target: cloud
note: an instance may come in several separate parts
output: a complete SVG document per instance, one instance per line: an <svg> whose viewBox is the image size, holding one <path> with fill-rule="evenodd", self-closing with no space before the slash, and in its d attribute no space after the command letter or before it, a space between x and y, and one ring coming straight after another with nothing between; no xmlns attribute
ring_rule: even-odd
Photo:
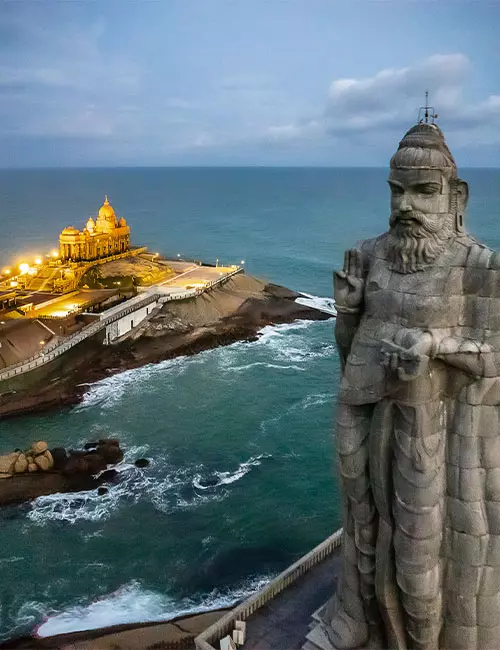
<svg viewBox="0 0 500 650"><path fill-rule="evenodd" d="M464 99L467 79L473 68L468 58L462 53L449 54L436 54L413 66L384 69L369 77L360 79L342 78L334 80L330 85L325 108L316 115L296 122L270 126L265 134L269 140L308 140L312 138L353 139L364 137L366 143L372 144L387 138L390 132L399 135L417 119L417 110L424 100L424 91L428 89L431 102L440 115L447 131L453 131L460 135L459 142L463 147L475 137L488 131L490 139L500 140L500 95L492 95L476 103L467 103ZM465 132L470 132L468 139Z"/></svg>

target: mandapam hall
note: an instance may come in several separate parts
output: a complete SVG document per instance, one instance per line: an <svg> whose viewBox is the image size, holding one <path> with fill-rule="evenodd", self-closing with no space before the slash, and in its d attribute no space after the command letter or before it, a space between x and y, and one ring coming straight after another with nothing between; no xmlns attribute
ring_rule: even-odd
<svg viewBox="0 0 500 650"><path fill-rule="evenodd" d="M126 252L130 249L130 228L122 216L119 220L112 206L106 195L105 200L98 212L97 218L90 217L87 222L85 228L81 231L71 226L64 229L59 236L60 260L83 261L89 261Z"/></svg>

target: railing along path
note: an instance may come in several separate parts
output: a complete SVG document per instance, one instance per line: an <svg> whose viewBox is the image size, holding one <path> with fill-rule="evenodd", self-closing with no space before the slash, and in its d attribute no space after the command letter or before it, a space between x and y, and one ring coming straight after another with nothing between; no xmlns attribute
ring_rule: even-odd
<svg viewBox="0 0 500 650"><path fill-rule="evenodd" d="M231 277L243 270L239 268L228 274L209 283L202 288L168 295L158 290L147 294L143 299L132 304L128 301L124 302L122 310L115 307L109 308L113 313L84 327L78 332L68 337L61 342L57 341L52 344L47 345L44 349L28 358L0 371L0 381L5 380L24 373L50 362L84 340L94 335L110 324L119 320L125 316L142 308L153 302L158 302L162 303L194 297L203 293L207 290L226 281Z"/></svg>

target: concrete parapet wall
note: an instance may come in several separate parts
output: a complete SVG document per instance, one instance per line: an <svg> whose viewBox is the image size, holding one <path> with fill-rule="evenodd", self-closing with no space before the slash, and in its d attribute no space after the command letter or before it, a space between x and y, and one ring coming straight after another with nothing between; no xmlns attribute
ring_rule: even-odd
<svg viewBox="0 0 500 650"><path fill-rule="evenodd" d="M156 307L158 303L155 300L147 305L138 308L108 325L106 327L106 333L104 343L108 344L120 337L125 335L145 320Z"/></svg>
<svg viewBox="0 0 500 650"><path fill-rule="evenodd" d="M196 650L216 650L215 646L221 638L231 634L236 620L245 621L248 617L283 591L313 567L321 562L335 551L341 545L343 529L341 528L271 581L261 590L236 607L197 637L195 641Z"/></svg>

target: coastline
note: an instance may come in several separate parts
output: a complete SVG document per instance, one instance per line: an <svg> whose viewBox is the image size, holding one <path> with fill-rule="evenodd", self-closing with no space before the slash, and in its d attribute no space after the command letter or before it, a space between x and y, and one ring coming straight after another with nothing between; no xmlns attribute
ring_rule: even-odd
<svg viewBox="0 0 500 650"><path fill-rule="evenodd" d="M154 316L131 336L112 345L106 345L92 340L81 342L77 351L66 359L63 367L51 377L50 372L33 386L0 395L0 419L30 414L73 405L82 401L89 385L117 373L181 356L193 355L206 350L240 341L250 341L255 339L260 329L268 325L292 322L296 320L325 320L333 316L295 301L302 295L281 286L267 283L241 273L208 292L192 299L167 304Z"/></svg>
<svg viewBox="0 0 500 650"><path fill-rule="evenodd" d="M123 650L147 650L151 648L194 648L194 638L233 608L231 607L183 615L179 616L167 621L129 623L44 637L32 636L27 636L0 643L0 650L37 649L66 650L113 650L119 648Z"/></svg>

